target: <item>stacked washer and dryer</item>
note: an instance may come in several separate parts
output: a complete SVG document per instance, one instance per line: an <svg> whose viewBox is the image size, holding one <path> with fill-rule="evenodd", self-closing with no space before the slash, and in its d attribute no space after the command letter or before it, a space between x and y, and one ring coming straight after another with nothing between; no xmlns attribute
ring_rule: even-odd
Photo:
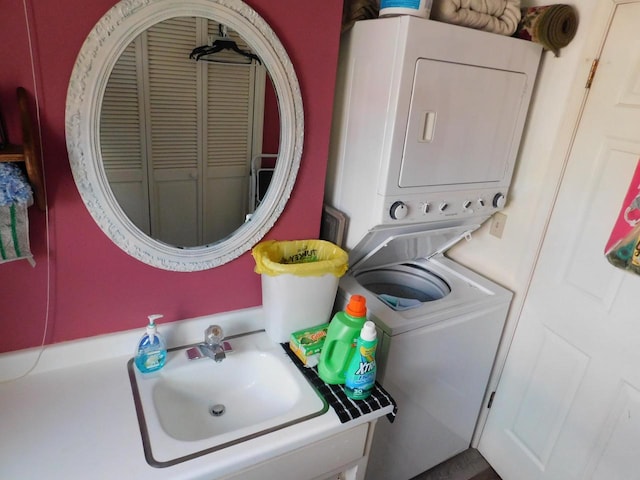
<svg viewBox="0 0 640 480"><path fill-rule="evenodd" d="M470 447L512 295L496 284L446 257L443 252L461 239L467 238L505 204L542 50L536 43L408 16L359 21L342 39L325 202L348 218L343 245L349 252L349 271L340 281L336 309L343 309L352 294L361 294L367 298L368 317L378 325L378 379L397 401L399 409L395 422L377 422L366 479L406 480Z"/></svg>

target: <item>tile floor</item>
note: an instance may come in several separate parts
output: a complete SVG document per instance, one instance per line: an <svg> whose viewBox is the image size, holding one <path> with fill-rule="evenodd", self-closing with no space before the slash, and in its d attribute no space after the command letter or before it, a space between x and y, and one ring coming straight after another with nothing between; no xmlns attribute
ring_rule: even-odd
<svg viewBox="0 0 640 480"><path fill-rule="evenodd" d="M435 467L413 478L412 480L501 480L497 473L493 470L489 464L476 449L469 449Z"/></svg>

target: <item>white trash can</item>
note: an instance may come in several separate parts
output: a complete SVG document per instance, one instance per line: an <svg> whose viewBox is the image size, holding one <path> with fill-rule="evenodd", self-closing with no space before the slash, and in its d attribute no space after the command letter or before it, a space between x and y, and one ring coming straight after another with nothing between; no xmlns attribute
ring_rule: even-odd
<svg viewBox="0 0 640 480"><path fill-rule="evenodd" d="M265 321L265 330L272 340L281 343L289 341L290 335L295 331L329 322L340 278L348 269L348 256L346 252L330 242L318 240L276 241L270 240L256 245L252 251L256 264L255 271L261 275L263 309Z"/></svg>

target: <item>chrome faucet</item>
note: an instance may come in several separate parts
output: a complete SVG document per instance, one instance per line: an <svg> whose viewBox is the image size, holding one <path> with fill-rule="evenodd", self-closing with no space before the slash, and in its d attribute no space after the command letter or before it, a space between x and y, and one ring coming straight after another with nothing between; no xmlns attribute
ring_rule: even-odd
<svg viewBox="0 0 640 480"><path fill-rule="evenodd" d="M231 347L228 342L223 342L224 336L222 328L218 325L210 325L205 331L204 338L204 342L187 350L187 355L190 360L193 360L207 357L212 359L217 362L220 362L226 358L226 353L232 351Z"/></svg>
<svg viewBox="0 0 640 480"><path fill-rule="evenodd" d="M205 331L205 342L201 346L201 350L210 358L218 362L220 362L225 359L226 355L222 342L224 338L223 329L217 325L210 325Z"/></svg>

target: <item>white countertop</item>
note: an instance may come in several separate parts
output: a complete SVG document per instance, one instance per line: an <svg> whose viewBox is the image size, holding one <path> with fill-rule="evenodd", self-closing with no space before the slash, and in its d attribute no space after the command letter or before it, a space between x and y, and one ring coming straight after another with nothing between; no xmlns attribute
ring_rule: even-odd
<svg viewBox="0 0 640 480"><path fill-rule="evenodd" d="M2 430L0 441L0 478L13 479L47 478L68 480L77 478L106 479L126 478L145 479L211 479L223 476L385 415L391 411L391 406L342 425L332 408L322 416L167 468L154 468L146 463L126 365L139 338L145 329L91 338L47 347L33 372L20 378L13 379L29 369L40 352L36 349L0 355L0 423ZM207 325L214 323L220 324L228 335L259 329L262 325L262 311L257 308L158 325L170 347L199 342Z"/></svg>

